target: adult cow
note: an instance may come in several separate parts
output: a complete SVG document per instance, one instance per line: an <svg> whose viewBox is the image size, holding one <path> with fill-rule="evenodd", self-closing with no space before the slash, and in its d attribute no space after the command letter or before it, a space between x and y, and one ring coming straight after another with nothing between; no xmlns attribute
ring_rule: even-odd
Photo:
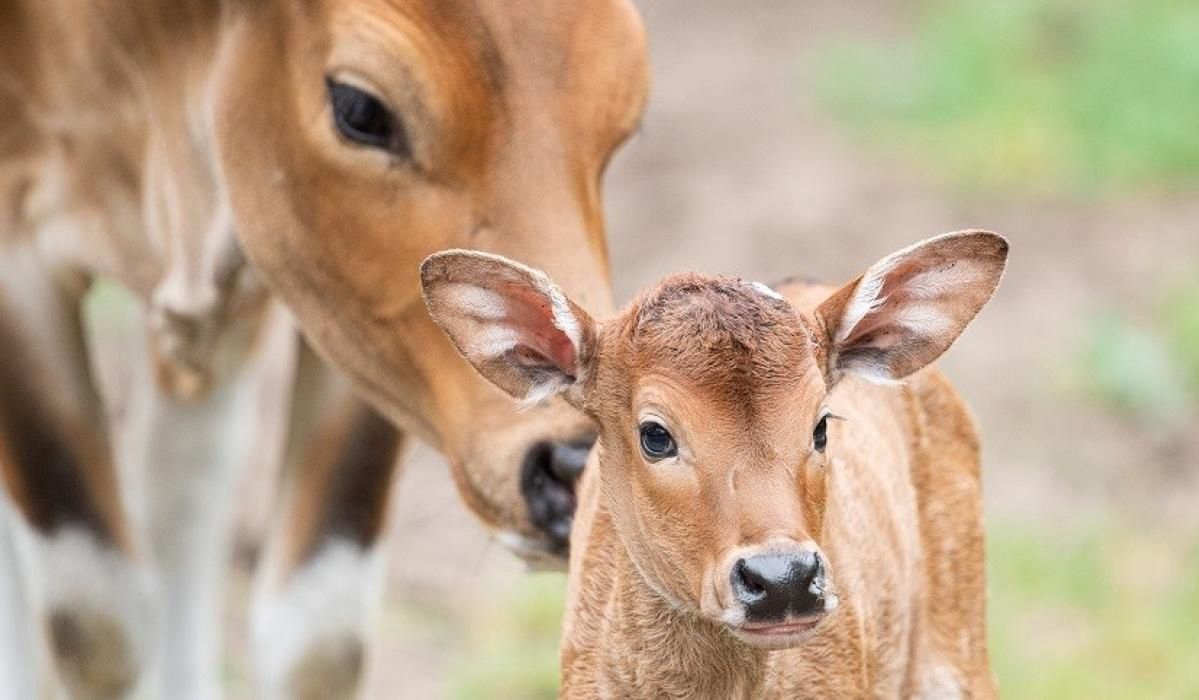
<svg viewBox="0 0 1199 700"><path fill-rule="evenodd" d="M253 644L264 695L332 697L353 694L361 676L366 622L378 595L382 558L379 543L395 458L409 434L443 450L467 505L509 544L533 559L563 553L574 503L570 485L593 433L585 418L556 404L521 412L458 357L424 311L416 270L422 257L450 245L494 250L548 270L574 298L603 314L611 307L599 186L605 164L639 119L647 82L642 26L626 0L491 2L458 0L146 0L137 2L2 0L0 8L0 459L9 502L8 529L24 574L21 585L0 586L9 607L31 610L30 625L6 624L0 648L29 649L44 636L55 673L73 697L124 697L142 688L159 698L218 696L219 582L227 554L234 465L253 457L255 401L265 366L287 358L293 317L308 340L299 343L282 496L256 589ZM133 371L127 410L111 425L90 369L80 299L96 277L114 278L141 298L151 360ZM20 698L37 683L26 660L7 655L0 670ZM143 487L121 489L118 471ZM327 368L326 359L345 372L348 383Z"/></svg>

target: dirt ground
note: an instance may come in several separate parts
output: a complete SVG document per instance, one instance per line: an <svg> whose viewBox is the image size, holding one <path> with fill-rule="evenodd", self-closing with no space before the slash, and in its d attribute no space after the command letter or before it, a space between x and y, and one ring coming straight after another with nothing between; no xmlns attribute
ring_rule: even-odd
<svg viewBox="0 0 1199 700"><path fill-rule="evenodd" d="M606 179L606 198L615 287L619 301L666 273L684 270L732 274L763 281L801 273L841 283L884 254L929 235L965 228L986 228L1005 233L1013 243L1009 272L996 298L941 364L974 409L984 437L988 518L1066 529L1118 513L1162 523L1174 530L1198 530L1199 430L1165 444L1153 434L1070 397L1055 386L1079 319L1101 304L1136 314L1150 305L1157 290L1150 281L1175 278L1199 261L1199 199L1165 195L1113 201L986 199L949 193L911 164L888 160L859 146L813 104L808 85L810 49L819 41L841 31L877 36L883 42L903 25L892 3L770 0L736 3L715 0L654 0L640 3L650 37L654 84L642 131L619 154ZM417 446L407 463L393 510L391 580L372 670L368 698L425 698L442 696L462 650L464 625L486 600L521 581L522 566L487 537L460 505L442 460L428 448ZM235 696L247 696L243 639L246 580L242 572L232 586L230 685Z"/></svg>

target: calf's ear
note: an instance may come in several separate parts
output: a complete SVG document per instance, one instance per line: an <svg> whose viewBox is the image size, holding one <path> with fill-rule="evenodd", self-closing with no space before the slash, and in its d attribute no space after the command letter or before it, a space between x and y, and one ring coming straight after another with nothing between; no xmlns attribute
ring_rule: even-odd
<svg viewBox="0 0 1199 700"><path fill-rule="evenodd" d="M945 352L993 295L1005 268L1009 244L1004 237L985 231L962 231L931 238L887 256L818 305L816 315L827 360L826 374L834 381L844 373L853 373L881 383L897 382L928 365Z"/></svg>
<svg viewBox="0 0 1199 700"><path fill-rule="evenodd" d="M486 378L528 407L558 392L577 386L587 375L595 354L596 336L594 321L542 272L503 257L475 251L449 250L432 255L421 264L421 283L426 304L434 321L445 331L460 354Z"/></svg>

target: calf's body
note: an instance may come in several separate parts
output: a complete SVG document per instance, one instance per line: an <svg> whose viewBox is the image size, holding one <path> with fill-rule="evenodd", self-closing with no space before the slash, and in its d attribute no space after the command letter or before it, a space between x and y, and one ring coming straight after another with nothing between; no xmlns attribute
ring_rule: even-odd
<svg viewBox="0 0 1199 700"><path fill-rule="evenodd" d="M601 469L587 469L580 485L561 656L563 697L746 697L991 697L994 693L985 643L983 538L978 450L974 427L958 395L937 370L926 370L903 386L889 387L855 381L838 389L832 409L853 417L841 427L840 439L859 448L835 460L830 477L825 549L842 582L841 607L818 636L799 648L775 651L749 648L710 621L679 611L650 589L629 558L601 498Z"/></svg>
<svg viewBox="0 0 1199 700"><path fill-rule="evenodd" d="M779 291L739 280L682 274L666 279L613 318L594 322L543 274L502 258L469 252L440 253L426 260L421 276L430 312L466 358L496 385L527 401L559 392L600 426L597 446L580 487L562 644L563 697L987 697L995 694L987 660L978 447L974 428L961 400L931 365L952 343L995 291L1006 263L1007 243L994 233L971 231L938 236L887 256L839 290L797 284Z"/></svg>

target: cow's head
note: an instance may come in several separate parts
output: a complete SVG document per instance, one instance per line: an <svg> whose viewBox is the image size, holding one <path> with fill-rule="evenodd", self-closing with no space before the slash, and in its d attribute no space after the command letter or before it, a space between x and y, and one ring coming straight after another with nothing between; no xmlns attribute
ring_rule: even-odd
<svg viewBox="0 0 1199 700"><path fill-rule="evenodd" d="M587 418L559 402L519 411L516 403L482 379L460 358L425 312L417 270L424 256L447 247L462 246L500 253L546 270L581 304L605 313L612 304L600 192L605 164L638 124L648 85L643 29L631 4L622 0L491 2L460 0L263 0L230 15L214 84L214 124L221 169L245 251L292 310L305 333L387 415L444 451L468 506L517 549L558 555L565 549L574 502L571 486L595 433Z"/></svg>

